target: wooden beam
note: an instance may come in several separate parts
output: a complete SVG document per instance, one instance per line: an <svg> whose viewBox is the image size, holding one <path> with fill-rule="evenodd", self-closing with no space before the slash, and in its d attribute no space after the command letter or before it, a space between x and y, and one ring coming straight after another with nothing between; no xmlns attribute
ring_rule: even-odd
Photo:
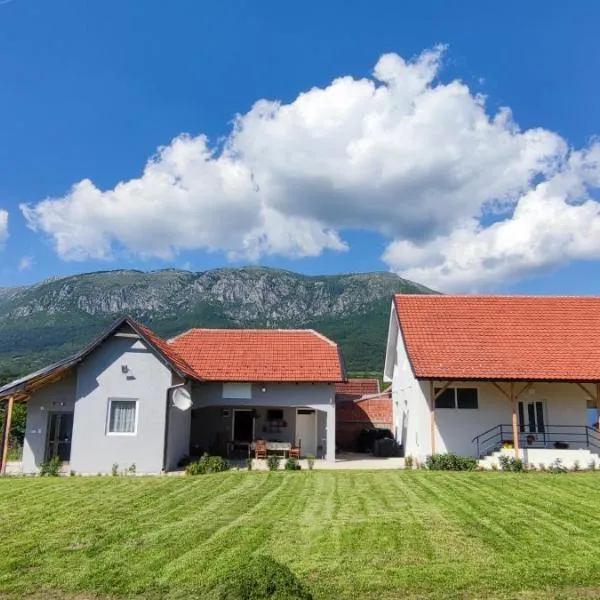
<svg viewBox="0 0 600 600"><path fill-rule="evenodd" d="M433 394L433 398L434 400L441 396L448 388L452 385L453 381L448 381L446 384L435 393ZM431 390L434 391L434 388L433 381L431 381Z"/></svg>
<svg viewBox="0 0 600 600"><path fill-rule="evenodd" d="M509 385L509 394L511 402L512 410L512 418L513 440L514 449L515 455L515 459L519 459L519 429L517 409L517 400L514 391L514 382L511 381Z"/></svg>
<svg viewBox="0 0 600 600"><path fill-rule="evenodd" d="M600 429L600 383L596 383L596 405L598 420L596 424L596 425L599 431Z"/></svg>
<svg viewBox="0 0 600 600"><path fill-rule="evenodd" d="M432 379L430 382L430 425L431 447L431 453L436 455L436 434L435 411L435 403L436 397L434 389L434 383ZM442 389L446 389L447 387Z"/></svg>
<svg viewBox="0 0 600 600"><path fill-rule="evenodd" d="M579 382L575 382L575 386L576 385L590 398L592 402L596 402L597 397L596 396L596 395L589 391L583 384Z"/></svg>
<svg viewBox="0 0 600 600"><path fill-rule="evenodd" d="M0 475L5 475L8 455L8 449L10 434L12 419L12 415L14 403L14 398L15 397L11 396L8 401L8 405L6 414L5 418L4 431L2 443L2 459L0 465Z"/></svg>
<svg viewBox="0 0 600 600"><path fill-rule="evenodd" d="M517 393L515 397L518 399L521 395L530 389L534 384L535 383L531 382L529 383L528 383Z"/></svg>
<svg viewBox="0 0 600 600"><path fill-rule="evenodd" d="M503 389L497 382L493 381L489 382L500 391L507 399L511 400L511 398L510 394Z"/></svg>

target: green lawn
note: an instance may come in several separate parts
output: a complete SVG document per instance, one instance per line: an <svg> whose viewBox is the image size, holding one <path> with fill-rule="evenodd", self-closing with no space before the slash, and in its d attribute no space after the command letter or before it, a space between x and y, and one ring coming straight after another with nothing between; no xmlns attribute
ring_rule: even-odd
<svg viewBox="0 0 600 600"><path fill-rule="evenodd" d="M0 597L68 598L73 597L203 598L203 589L250 553L267 554L290 567L317 599L482 598L591 598L600 596L600 474L546 474L322 471L318 472L230 473L189 478L0 478Z"/></svg>

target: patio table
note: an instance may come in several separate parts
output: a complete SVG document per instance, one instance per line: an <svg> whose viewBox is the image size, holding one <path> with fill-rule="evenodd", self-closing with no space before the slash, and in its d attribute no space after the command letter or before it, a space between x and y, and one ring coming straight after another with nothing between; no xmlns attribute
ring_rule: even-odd
<svg viewBox="0 0 600 600"><path fill-rule="evenodd" d="M292 444L288 442L267 442L267 453L271 452L274 453L283 453L284 458L288 458L287 457L292 447ZM253 452L255 451L256 445L254 441L250 446L250 451Z"/></svg>

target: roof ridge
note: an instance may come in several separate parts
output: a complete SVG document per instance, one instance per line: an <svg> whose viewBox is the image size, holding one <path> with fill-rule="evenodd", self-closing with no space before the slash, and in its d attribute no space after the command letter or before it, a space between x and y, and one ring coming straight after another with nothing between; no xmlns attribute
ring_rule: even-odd
<svg viewBox="0 0 600 600"><path fill-rule="evenodd" d="M580 295L568 294L564 295L556 294L547 295L539 294L467 294L414 294L396 293L393 298L416 298L439 299L464 298L475 299L489 299L498 298L507 299L567 299L590 300L600 300L600 295Z"/></svg>

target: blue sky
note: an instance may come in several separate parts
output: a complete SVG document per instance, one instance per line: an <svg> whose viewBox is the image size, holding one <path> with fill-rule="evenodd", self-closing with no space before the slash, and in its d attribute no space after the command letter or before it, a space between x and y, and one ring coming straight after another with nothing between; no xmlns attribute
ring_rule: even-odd
<svg viewBox="0 0 600 600"><path fill-rule="evenodd" d="M254 262L309 273L391 270L446 290L533 293L599 294L600 222L596 206L600 161L593 137L600 133L600 113L597 109L600 5L595 2L432 2L279 2L163 0L14 0L0 4L0 208L8 212L8 231L0 257L0 286L29 283L54 275L106 269L184 267L196 270ZM158 171L132 184L161 145L173 151L158 161ZM511 124L493 121L501 106L512 109ZM251 107L260 99L281 102L264 113ZM91 183L73 194L71 186L88 178ZM192 136L171 147L171 140L182 134ZM231 133L236 113L242 133ZM130 188L114 191L118 182L130 182ZM377 100L376 88L388 94ZM342 76L347 82L331 87Z"/></svg>

